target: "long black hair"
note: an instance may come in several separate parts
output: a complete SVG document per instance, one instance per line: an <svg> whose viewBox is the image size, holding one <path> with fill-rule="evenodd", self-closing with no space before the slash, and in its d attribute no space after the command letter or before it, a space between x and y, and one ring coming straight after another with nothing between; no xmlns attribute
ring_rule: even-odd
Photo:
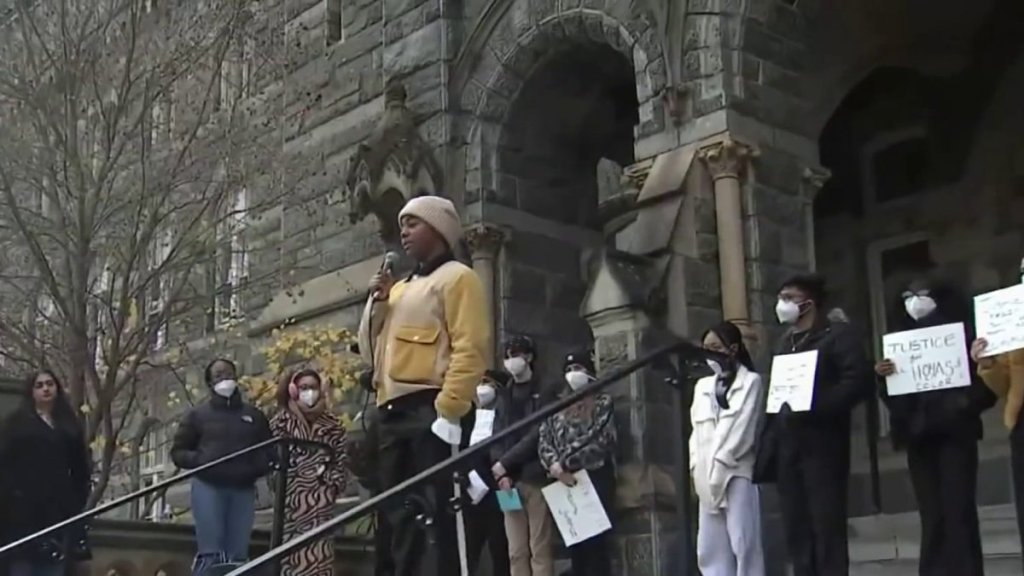
<svg viewBox="0 0 1024 576"><path fill-rule="evenodd" d="M54 422L60 428L78 435L82 434L81 424L71 405L61 380L52 369L40 369L28 375L23 384L21 409L33 415L36 410L33 392L35 387L36 380L43 375L47 375L54 381L56 388L56 393L51 414Z"/></svg>
<svg viewBox="0 0 1024 576"><path fill-rule="evenodd" d="M727 321L723 321L707 330L702 336L701 341L705 339L709 333L714 333L727 349L731 349L734 345L736 349L734 356L737 362L753 372L757 372L751 356L743 341L742 334L739 328L731 322Z"/></svg>

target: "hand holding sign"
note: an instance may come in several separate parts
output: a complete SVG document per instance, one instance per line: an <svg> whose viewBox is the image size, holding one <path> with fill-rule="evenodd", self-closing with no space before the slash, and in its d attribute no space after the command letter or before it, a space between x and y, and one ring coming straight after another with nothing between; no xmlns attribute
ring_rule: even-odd
<svg viewBox="0 0 1024 576"><path fill-rule="evenodd" d="M979 338L987 341L982 356L989 357L1019 349L1024 348L1024 284L1020 284L975 297L975 319Z"/></svg>
<svg viewBox="0 0 1024 576"><path fill-rule="evenodd" d="M791 410L795 412L805 412L810 411L813 400L815 377L817 368L818 350L775 356L772 361L771 374L768 393L767 408L767 413L778 413L784 404L788 404Z"/></svg>
<svg viewBox="0 0 1024 576"><path fill-rule="evenodd" d="M883 337L883 354L893 364L894 371L887 375L887 392L891 396L917 393L971 385L971 381L964 327L963 323L956 323L888 334Z"/></svg>

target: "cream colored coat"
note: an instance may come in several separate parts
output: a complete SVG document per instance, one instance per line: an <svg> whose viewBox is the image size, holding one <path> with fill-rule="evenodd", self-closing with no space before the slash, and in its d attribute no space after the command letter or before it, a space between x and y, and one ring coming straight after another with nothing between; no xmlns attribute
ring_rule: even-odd
<svg viewBox="0 0 1024 576"><path fill-rule="evenodd" d="M700 379L696 384L691 409L692 432L689 440L690 466L696 492L702 504L708 507L719 509L727 507L726 488L730 480L735 477L751 479L755 457L755 448L758 425L762 416L761 401L762 381L760 375L741 366L727 394L728 410L720 408L715 396L716 376L710 376Z"/></svg>

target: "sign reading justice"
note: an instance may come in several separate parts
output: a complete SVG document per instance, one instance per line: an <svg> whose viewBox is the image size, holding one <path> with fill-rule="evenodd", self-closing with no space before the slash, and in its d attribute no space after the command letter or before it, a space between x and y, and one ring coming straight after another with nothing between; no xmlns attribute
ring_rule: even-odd
<svg viewBox="0 0 1024 576"><path fill-rule="evenodd" d="M886 379L888 395L895 396L971 385L971 377L963 322L887 334L883 336L883 357L892 361L897 371Z"/></svg>

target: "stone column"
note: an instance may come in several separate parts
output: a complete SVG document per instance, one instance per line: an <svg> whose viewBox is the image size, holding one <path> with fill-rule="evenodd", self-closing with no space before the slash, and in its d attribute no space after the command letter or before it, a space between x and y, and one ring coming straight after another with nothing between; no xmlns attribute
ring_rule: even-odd
<svg viewBox="0 0 1024 576"><path fill-rule="evenodd" d="M713 179L715 200L723 315L726 320L732 321L744 328L749 326L749 320L744 233L744 218L741 189L741 177L745 176L748 162L757 153L751 147L728 138L719 142L700 149L700 155Z"/></svg>
<svg viewBox="0 0 1024 576"><path fill-rule="evenodd" d="M814 222L814 202L818 193L831 176L831 172L827 169L820 167L806 167L803 172L800 189L800 195L804 205L804 216L808 264L809 268L812 272L816 270L815 227Z"/></svg>
<svg viewBox="0 0 1024 576"><path fill-rule="evenodd" d="M492 322L492 340L494 336L494 328L496 324L496 297L495 293L496 279L495 261L505 240L505 233L498 227L484 223L477 223L467 229L465 235L471 254L472 265L482 283ZM488 367L493 367L493 358L487 358Z"/></svg>

